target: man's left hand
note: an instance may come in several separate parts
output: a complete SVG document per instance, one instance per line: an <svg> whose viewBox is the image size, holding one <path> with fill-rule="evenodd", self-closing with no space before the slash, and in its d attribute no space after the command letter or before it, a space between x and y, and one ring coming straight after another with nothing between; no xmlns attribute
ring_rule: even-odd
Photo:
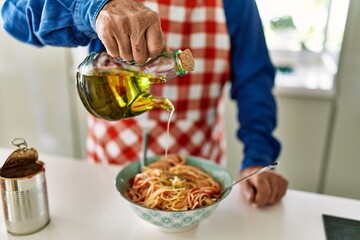
<svg viewBox="0 0 360 240"><path fill-rule="evenodd" d="M257 207L261 207L273 205L279 202L285 194L288 187L288 180L278 173L274 171L267 171L253 177L246 181L241 183L241 189L247 201ZM258 170L262 168L262 165L257 167L249 167L242 170L240 174L240 178L245 177Z"/></svg>

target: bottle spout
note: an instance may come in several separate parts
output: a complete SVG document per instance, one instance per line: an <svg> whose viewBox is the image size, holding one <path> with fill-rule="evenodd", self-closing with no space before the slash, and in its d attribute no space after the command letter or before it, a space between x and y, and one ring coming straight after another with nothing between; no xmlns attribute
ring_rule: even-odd
<svg viewBox="0 0 360 240"><path fill-rule="evenodd" d="M153 102L154 108L160 108L164 109L170 113L174 111L175 109L173 104L168 98L160 97L153 97Z"/></svg>
<svg viewBox="0 0 360 240"><path fill-rule="evenodd" d="M140 95L131 105L131 111L135 114L140 114L154 108L160 108L164 109L169 112L173 112L175 109L172 102L168 99L163 97L155 96L152 95L148 93L147 93Z"/></svg>

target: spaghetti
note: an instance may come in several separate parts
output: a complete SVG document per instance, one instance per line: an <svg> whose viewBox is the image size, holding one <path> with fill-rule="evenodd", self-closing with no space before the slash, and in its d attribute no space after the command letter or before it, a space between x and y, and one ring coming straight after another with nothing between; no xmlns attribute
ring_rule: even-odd
<svg viewBox="0 0 360 240"><path fill-rule="evenodd" d="M144 171L136 175L132 184L127 192L127 196L134 202L145 207L174 211L188 210L210 205L217 201L221 196L220 192L221 188L219 184L208 174L203 171L199 168L194 166L186 165L186 161L184 157L177 154L169 154L166 158L163 157L145 167Z"/></svg>

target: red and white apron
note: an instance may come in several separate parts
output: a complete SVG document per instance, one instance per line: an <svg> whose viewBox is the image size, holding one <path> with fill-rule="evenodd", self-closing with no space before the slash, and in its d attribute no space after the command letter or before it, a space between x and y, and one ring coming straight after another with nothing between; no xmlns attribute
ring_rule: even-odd
<svg viewBox="0 0 360 240"><path fill-rule="evenodd" d="M195 71L185 76L172 79L164 84L156 84L151 86L151 93L156 96L163 96L169 98L175 106L175 111L171 120L168 153L177 153L202 157L223 165L225 164L225 137L223 117L224 113L224 103L222 99L223 88L229 77L229 57L230 41L227 30L222 0L148 0L143 2L145 6L159 13L166 42L170 49L184 49L189 48L192 52L195 59ZM142 132L145 127L151 130L149 142L148 156L165 155L167 128L169 113L162 109L153 109L139 116L114 122L105 121L89 116L88 121L87 155L90 161L114 164L125 164L140 158L142 145Z"/></svg>

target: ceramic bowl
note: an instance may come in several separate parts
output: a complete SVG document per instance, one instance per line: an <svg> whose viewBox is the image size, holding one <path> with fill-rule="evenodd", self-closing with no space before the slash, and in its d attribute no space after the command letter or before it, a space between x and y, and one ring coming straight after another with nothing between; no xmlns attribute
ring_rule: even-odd
<svg viewBox="0 0 360 240"><path fill-rule="evenodd" d="M209 217L216 209L221 201L227 197L231 190L226 191L218 201L211 205L191 210L177 211L169 211L150 208L138 205L127 198L126 192L130 185L131 181L136 174L140 172L140 162L137 161L128 165L119 172L116 178L116 187L122 197L129 202L131 208L140 218L153 225L165 232L181 232L189 230L197 226L201 222ZM186 164L200 167L204 171L211 175L222 187L231 185L232 179L228 171L216 164L210 161L198 157L190 156L186 156ZM147 162L149 163L160 158L158 157L148 158Z"/></svg>

